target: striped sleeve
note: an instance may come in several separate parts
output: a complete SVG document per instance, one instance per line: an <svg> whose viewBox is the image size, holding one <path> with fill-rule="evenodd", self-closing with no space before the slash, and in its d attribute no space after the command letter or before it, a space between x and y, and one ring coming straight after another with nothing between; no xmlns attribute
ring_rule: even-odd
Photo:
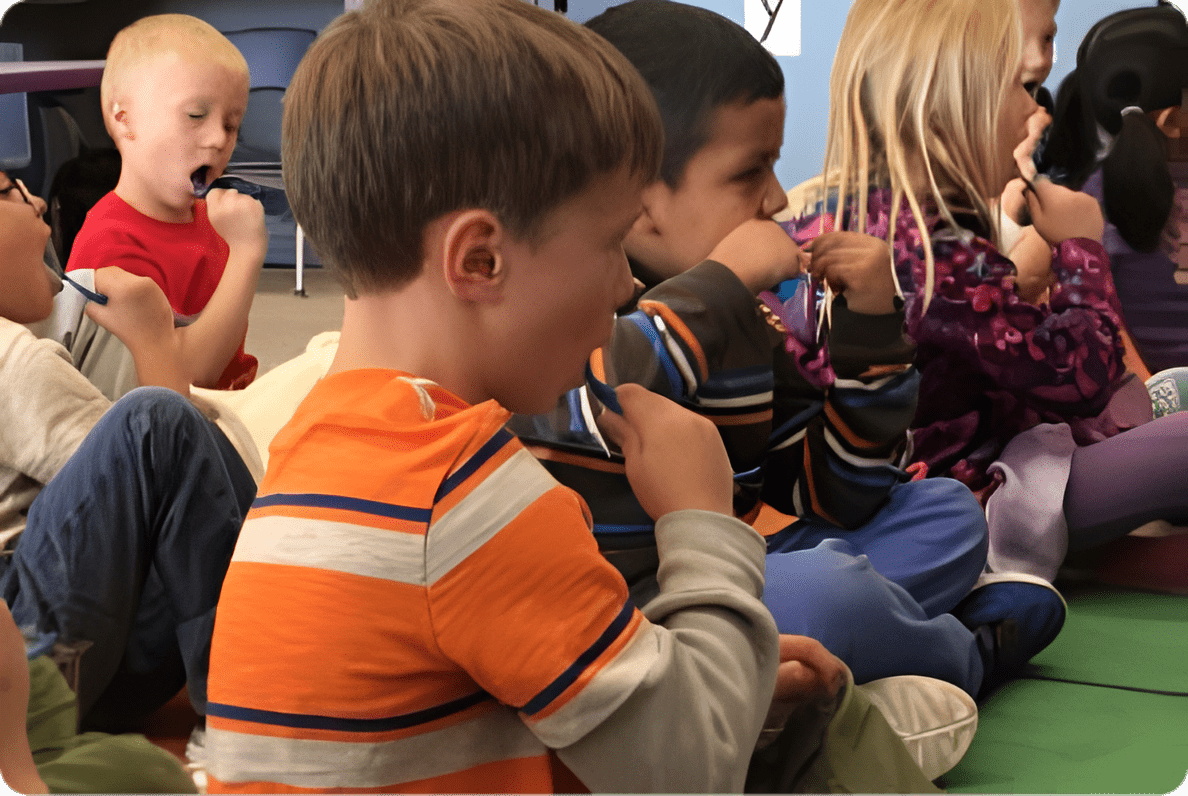
<svg viewBox="0 0 1188 796"><path fill-rule="evenodd" d="M671 398L711 420L717 426L737 477L735 512L744 516L757 502L761 466L766 455L771 426L774 383L772 364L775 348L783 342L761 311L756 298L726 266L707 260L684 273L660 283L642 296L634 313L619 320L610 354L612 375L617 383L635 382Z"/></svg>
<svg viewBox="0 0 1188 796"><path fill-rule="evenodd" d="M584 735L614 711L646 674L656 656L655 629L630 602L624 580L599 553L590 531L589 512L574 492L557 484L533 456L502 429L444 483L433 512L426 545L426 567L430 618L440 650L498 700L517 709L529 728L549 747L566 746Z"/></svg>
<svg viewBox="0 0 1188 796"><path fill-rule="evenodd" d="M855 528L866 522L885 504L890 488L908 477L897 465L906 445L906 431L915 414L920 376L911 364L915 348L905 336L902 310L877 317L849 311L842 296L835 299L828 343L833 380L821 394L792 386L782 389L776 411L779 421L773 437L765 478L764 499L776 509L797 516L815 515L842 528ZM791 385L804 380L786 364L778 373Z"/></svg>

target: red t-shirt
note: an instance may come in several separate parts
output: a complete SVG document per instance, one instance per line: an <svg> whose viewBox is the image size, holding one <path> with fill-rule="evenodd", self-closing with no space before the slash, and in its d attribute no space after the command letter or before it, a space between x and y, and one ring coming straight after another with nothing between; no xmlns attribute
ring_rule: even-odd
<svg viewBox="0 0 1188 796"><path fill-rule="evenodd" d="M149 277L159 285L176 313L189 316L198 314L207 305L221 278L229 255L229 247L209 223L204 199L195 201L192 223L170 223L151 218L135 209L111 191L90 210L74 242L66 271L117 266L131 273ZM217 389L242 389L254 380L258 366L257 358L245 353L242 340L216 385Z"/></svg>

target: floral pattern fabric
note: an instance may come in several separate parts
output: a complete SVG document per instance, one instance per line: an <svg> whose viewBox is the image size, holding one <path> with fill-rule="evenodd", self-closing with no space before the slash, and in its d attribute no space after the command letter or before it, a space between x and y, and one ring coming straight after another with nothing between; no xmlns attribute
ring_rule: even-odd
<svg viewBox="0 0 1188 796"><path fill-rule="evenodd" d="M907 335L917 344L916 365L923 379L913 428L914 460L927 463L929 475L951 475L978 491L993 482L987 471L1014 435L1042 423L1068 423L1078 444L1089 444L1136 424L1130 406L1117 407L1113 400L1128 381L1123 359L1121 311L1104 249L1095 240L1070 239L1053 248L1053 267L1057 280L1046 303L1036 306L1023 301L1015 291L1016 267L984 236L968 229L953 230L932 207L925 206L924 225L929 233L935 262L933 295L925 311L923 298L926 270L922 236L905 200L897 217L894 250L896 274L905 298ZM870 190L866 233L886 238L890 222L890 190ZM784 224L797 240L813 236L821 227L818 213Z"/></svg>

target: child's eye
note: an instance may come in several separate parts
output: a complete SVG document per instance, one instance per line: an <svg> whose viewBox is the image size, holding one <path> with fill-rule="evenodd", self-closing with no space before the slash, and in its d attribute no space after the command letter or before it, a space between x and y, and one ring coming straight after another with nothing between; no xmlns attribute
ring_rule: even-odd
<svg viewBox="0 0 1188 796"><path fill-rule="evenodd" d="M764 170L762 167L755 167L737 175L736 180L744 182L749 182L759 178L763 174Z"/></svg>
<svg viewBox="0 0 1188 796"><path fill-rule="evenodd" d="M188 117L195 120L199 120L205 118L206 114L204 113L190 113Z"/></svg>

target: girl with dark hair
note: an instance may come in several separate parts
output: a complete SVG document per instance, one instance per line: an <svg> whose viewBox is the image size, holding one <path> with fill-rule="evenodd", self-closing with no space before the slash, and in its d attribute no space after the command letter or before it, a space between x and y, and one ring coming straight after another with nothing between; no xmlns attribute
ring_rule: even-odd
<svg viewBox="0 0 1188 796"><path fill-rule="evenodd" d="M1126 322L1143 361L1152 372L1188 365L1188 109L1184 109L1188 80L1188 26L1182 13L1171 5L1124 10L1100 20L1084 39L1078 52L1077 69L1062 82L1045 158L1053 180L1097 197L1108 222L1103 240Z"/></svg>

